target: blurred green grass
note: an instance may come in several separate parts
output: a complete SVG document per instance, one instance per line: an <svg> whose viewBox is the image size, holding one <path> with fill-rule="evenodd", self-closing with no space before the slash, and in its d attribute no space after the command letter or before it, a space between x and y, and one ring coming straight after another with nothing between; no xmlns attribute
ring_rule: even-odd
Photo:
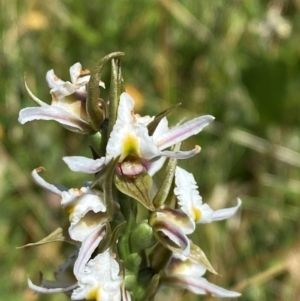
<svg viewBox="0 0 300 301"><path fill-rule="evenodd" d="M195 238L221 276L208 275L209 279L219 285L241 291L245 301L296 300L300 294L299 222L300 164L299 114L300 104L300 58L299 53L300 1L261 1L257 0L227 1L166 0L114 1L107 2L59 0L47 1L29 0L25 1L1 0L0 101L0 203L0 261L1 271L0 290L2 300L68 300L63 296L37 296L27 289L26 281L27 275L37 280L39 270L51 278L51 270L65 259L65 245L56 244L30 249L15 250L17 246L39 240L64 221L59 206L59 201L34 185L30 176L32 169L42 165L48 170L43 174L50 183L62 183L69 187L80 187L85 175L72 173L60 162L63 155L88 155L88 137L68 132L53 122L33 122L22 126L16 122L20 108L34 105L24 90L23 79L24 73L31 90L44 101L50 101L49 89L44 79L46 71L53 68L60 77L67 80L69 67L79 60L85 68L92 68L101 57L112 51L123 51L127 54L121 62L127 89L138 102L139 112L153 115L173 104L182 101L182 107L170 116L172 122L204 114L213 114L217 120L197 137L186 142L184 148L198 144L202 146L202 152L195 158L179 164L195 174L203 199L216 208L235 203L236 196L244 200L241 215L221 223L199 226ZM175 295L172 299L213 300L209 297L194 297L186 293ZM103 80L109 85L109 66Z"/></svg>

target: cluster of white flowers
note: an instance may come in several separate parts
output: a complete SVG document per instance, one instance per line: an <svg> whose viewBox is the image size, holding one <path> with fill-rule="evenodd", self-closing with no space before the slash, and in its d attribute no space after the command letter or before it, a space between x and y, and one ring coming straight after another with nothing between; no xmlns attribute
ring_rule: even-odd
<svg viewBox="0 0 300 301"><path fill-rule="evenodd" d="M207 270L215 272L202 250L186 236L194 232L198 223L208 223L229 218L236 213L241 204L239 199L235 207L213 211L208 204L203 204L193 175L177 165L177 159L188 159L201 152L199 145L189 151L179 151L179 143L193 135L197 134L215 118L209 115L199 117L169 129L166 111L155 117L141 116L134 113L134 101L128 93L124 92L118 96L117 117L108 136L105 153L94 159L76 156L62 158L72 171L95 174L95 181L90 185L77 189L62 190L44 180L39 174L43 168L36 168L32 173L35 182L45 189L60 196L62 209L69 215L68 240L77 245L77 249L55 272L56 282L42 279L40 285L35 285L28 279L29 287L34 291L45 294L63 292L69 295L72 300L95 300L99 301L120 300L154 300L156 291L162 286L173 286L187 289L196 294L210 293L218 297L239 297L239 293L227 290L208 282L203 276ZM82 71L81 64L77 63L70 68L71 82L65 82L58 78L51 69L47 74L47 80L51 89L52 104L48 105L39 99L25 85L30 96L40 107L26 108L20 111L19 120L22 124L36 119L53 120L58 122L68 129L81 133L96 133L85 105L89 99L86 87L90 79L87 71ZM167 174L162 186L154 185L154 175L159 169ZM137 206L143 206L148 209L148 219L137 222ZM171 194L174 200L173 205L165 201ZM170 188L175 181L175 189ZM105 87L100 80L99 86Z"/></svg>

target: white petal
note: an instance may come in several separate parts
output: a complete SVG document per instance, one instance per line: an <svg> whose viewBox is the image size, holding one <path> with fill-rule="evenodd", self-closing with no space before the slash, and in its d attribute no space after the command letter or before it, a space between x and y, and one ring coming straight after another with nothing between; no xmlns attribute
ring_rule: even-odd
<svg viewBox="0 0 300 301"><path fill-rule="evenodd" d="M101 301L121 301L121 277L118 275L120 270L119 265L116 260L112 257L110 249L108 249L104 252L99 254L94 258L89 261L85 267L78 275L78 283L79 287L73 291L71 298L73 300L93 299Z"/></svg>
<svg viewBox="0 0 300 301"><path fill-rule="evenodd" d="M140 144L140 151L141 157L147 160L150 160L155 157L159 155L159 150L155 144L154 143L152 137L150 137L148 133L148 129L144 126L138 126L138 124L135 128L136 134L139 140Z"/></svg>
<svg viewBox="0 0 300 301"><path fill-rule="evenodd" d="M54 88L50 90L51 95L53 96L54 100L61 100L65 97L70 95L76 92L77 91L77 87L71 83L67 81L68 82L65 82L59 86Z"/></svg>
<svg viewBox="0 0 300 301"><path fill-rule="evenodd" d="M187 159L192 157L199 153L201 150L200 146L198 146L196 145L194 149L189 151L178 151L174 152L170 151L161 151L160 153L162 156L171 157L179 159Z"/></svg>
<svg viewBox="0 0 300 301"><path fill-rule="evenodd" d="M57 293L66 292L70 291L78 287L78 285L76 284L73 285L68 287L62 288L47 288L38 286L33 284L31 280L28 277L28 284L29 288L38 293L47 294Z"/></svg>
<svg viewBox="0 0 300 301"><path fill-rule="evenodd" d="M152 138L153 136L154 141L155 141L159 140L162 135L169 131L168 122L167 118L165 117L161 119L154 132Z"/></svg>
<svg viewBox="0 0 300 301"><path fill-rule="evenodd" d="M187 289L196 294L205 294L210 293L214 296L222 298L238 297L242 295L241 294L237 292L227 290L223 288L209 282L204 278L200 277L201 278L190 276L178 276L174 277L170 277L167 281L173 284L171 285L177 285L183 288Z"/></svg>
<svg viewBox="0 0 300 301"><path fill-rule="evenodd" d="M48 83L48 84L51 89L56 88L63 84L65 82L60 79L54 74L54 70L52 69L53 70L49 70L46 75L46 79Z"/></svg>
<svg viewBox="0 0 300 301"><path fill-rule="evenodd" d="M159 150L153 142L153 138L149 136L147 127L142 123L136 122L136 118L133 112L133 108L134 104L133 100L128 93L122 93L120 99L118 110L118 114L117 119L110 136L107 146L107 154L112 157L115 158L121 155L120 161L130 154L139 156L147 160L149 160L159 155ZM133 150L137 153L126 153L127 146L126 146L127 141L131 141L137 149Z"/></svg>
<svg viewBox="0 0 300 301"><path fill-rule="evenodd" d="M227 219L234 215L237 211L239 207L240 207L242 203L240 199L238 197L238 201L237 206L229 208L222 209L214 211L212 218L213 221L217 221Z"/></svg>
<svg viewBox="0 0 300 301"><path fill-rule="evenodd" d="M90 235L86 237L82 244L76 261L74 267L74 274L78 280L78 274L82 272L86 264L89 260L92 254L97 247L104 236L106 227L104 223L103 225L99 225Z"/></svg>
<svg viewBox="0 0 300 301"><path fill-rule="evenodd" d="M200 277L204 275L206 271L206 269L203 265L191 260L187 257L181 254L177 253L173 253L173 254L169 263L166 270L166 273L171 276L179 275L179 276L183 275Z"/></svg>
<svg viewBox="0 0 300 301"><path fill-rule="evenodd" d="M134 102L130 95L126 93L122 93L120 98L120 102L119 102L117 119L109 138L106 150L108 155L115 158L122 154L122 143L127 135L131 135L135 136L133 129L134 123L133 110L134 106Z"/></svg>
<svg viewBox="0 0 300 301"><path fill-rule="evenodd" d="M85 85L89 82L90 78L90 76L89 75L85 75L87 76L79 77L76 82L76 87L78 88L82 88L82 91L85 92L86 92ZM100 87L100 84L99 85Z"/></svg>
<svg viewBox="0 0 300 301"><path fill-rule="evenodd" d="M77 81L81 74L82 69L82 65L78 62L76 63L70 67L70 73L71 81L73 84L77 83Z"/></svg>
<svg viewBox="0 0 300 301"><path fill-rule="evenodd" d="M82 241L94 231L102 223L106 222L107 218L106 214L103 212L106 212L106 208L103 202L103 197L101 192L84 187L79 190L77 189L71 189L67 191L62 192L62 199L61 203L63 207L69 213L71 225L70 224L69 231L70 237L74 240L78 241ZM101 211L103 214L100 214Z"/></svg>
<svg viewBox="0 0 300 301"><path fill-rule="evenodd" d="M142 116L141 116L138 114L133 115L135 116L136 122L145 126L146 126L151 122L153 121L155 117L154 116L152 117L148 116L150 115Z"/></svg>
<svg viewBox="0 0 300 301"><path fill-rule="evenodd" d="M179 142L183 141L193 135L197 134L206 126L212 121L214 120L214 117L209 115L204 115L206 116L199 117L185 123L183 125L177 126L171 129L167 132L159 137L154 141L157 146L158 146L160 150L162 150Z"/></svg>
<svg viewBox="0 0 300 301"><path fill-rule="evenodd" d="M51 184L47 182L41 177L40 177L38 173L45 169L42 167L40 167L35 169L32 172L32 176L34 180L38 185L51 192L56 194L61 195L62 193L63 192L56 187L56 186Z"/></svg>
<svg viewBox="0 0 300 301"><path fill-rule="evenodd" d="M202 198L199 193L197 184L192 174L177 166L175 173L175 182L176 186L174 192L179 202L178 202L181 207L181 210L187 214L194 222L197 218L197 214L199 210L202 203Z"/></svg>
<svg viewBox="0 0 300 301"><path fill-rule="evenodd" d="M131 96L127 93L123 92L120 97L120 100L118 110L118 115L117 119L121 122L128 123L130 123L134 121L134 116L133 112L134 108L134 101Z"/></svg>
<svg viewBox="0 0 300 301"><path fill-rule="evenodd" d="M200 212L199 218L195 220L197 224L198 223L209 223L213 221L213 216L214 212L209 205L205 203L206 204L201 204L198 208Z"/></svg>
<svg viewBox="0 0 300 301"><path fill-rule="evenodd" d="M25 84L24 82L25 86L27 92L32 99L33 100L40 106L48 106L48 104L44 102L35 96L31 91L27 85L26 81Z"/></svg>
<svg viewBox="0 0 300 301"><path fill-rule="evenodd" d="M67 164L70 169L71 170L75 172L81 172L90 174L94 174L100 171L105 165L106 158L104 157L95 160L81 156L65 156L67 157L63 157L63 161Z"/></svg>
<svg viewBox="0 0 300 301"><path fill-rule="evenodd" d="M34 120L53 120L58 122L64 126L76 132L80 132L87 133L91 131L91 128L88 123L60 107L54 106L44 106L42 107L33 107L22 109L19 114L19 118L18 121L22 124Z"/></svg>
<svg viewBox="0 0 300 301"><path fill-rule="evenodd" d="M149 163L149 165L147 169L148 174L152 177L153 176L162 168L166 160L166 158L167 157L163 156L161 158L155 159Z"/></svg>

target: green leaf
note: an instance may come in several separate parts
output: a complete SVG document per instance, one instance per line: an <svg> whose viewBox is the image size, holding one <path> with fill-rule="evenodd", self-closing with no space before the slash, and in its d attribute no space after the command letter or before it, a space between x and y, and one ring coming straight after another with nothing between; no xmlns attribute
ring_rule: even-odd
<svg viewBox="0 0 300 301"><path fill-rule="evenodd" d="M131 177L115 174L114 182L119 191L137 200L150 211L154 211L155 208L150 197L150 190L152 186L152 180L151 176L149 176L147 172L144 171L135 177Z"/></svg>
<svg viewBox="0 0 300 301"><path fill-rule="evenodd" d="M91 125L95 131L99 130L101 125L105 118L106 110L103 106L106 104L100 98L100 94L99 83L101 76L102 70L104 65L107 61L116 57L122 56L125 54L122 52L115 52L107 55L101 59L94 70L91 74L90 80L88 84L87 93L87 97L86 110L91 120Z"/></svg>
<svg viewBox="0 0 300 301"><path fill-rule="evenodd" d="M200 247L196 245L191 242L190 249L190 253L189 258L203 265L206 269L215 274L218 274L212 266L208 260L205 254L201 249Z"/></svg>
<svg viewBox="0 0 300 301"><path fill-rule="evenodd" d="M180 103L177 104L171 107L157 115L153 121L148 124L148 127L147 125L149 135L152 136L157 126L163 117L167 116L170 113L182 104Z"/></svg>
<svg viewBox="0 0 300 301"><path fill-rule="evenodd" d="M63 241L74 243L70 237L67 230L65 230L61 228L56 228L58 229L54 230L51 234L39 241L35 243L30 243L20 247L17 247L17 249L21 249L27 247L37 246L54 242Z"/></svg>

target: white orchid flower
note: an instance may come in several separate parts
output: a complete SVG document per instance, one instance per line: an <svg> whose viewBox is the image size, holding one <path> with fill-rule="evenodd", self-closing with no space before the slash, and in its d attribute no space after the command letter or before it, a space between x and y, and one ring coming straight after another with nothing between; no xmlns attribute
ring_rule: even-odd
<svg viewBox="0 0 300 301"><path fill-rule="evenodd" d="M188 215L193 224L193 230L195 229L196 223L208 223L221 220L227 219L234 215L237 211L241 204L241 200L239 198L237 205L234 207L217 210L216 211L212 210L208 204L202 204L202 198L199 193L197 184L192 174L177 166L175 173L175 182L176 186L174 192L179 202L178 203L182 211Z"/></svg>
<svg viewBox="0 0 300 301"><path fill-rule="evenodd" d="M106 222L107 218L106 212L106 208L103 201L103 196L101 192L97 190L94 190L88 187L83 187L80 189L75 189L73 188L66 191L60 190L55 186L46 182L38 173L44 169L40 167L32 171L32 176L36 183L47 190L60 196L62 208L69 214L70 225L69 230L70 237L74 240L82 242L84 239L100 225Z"/></svg>
<svg viewBox="0 0 300 301"><path fill-rule="evenodd" d="M206 271L205 267L199 263L183 255L179 254L173 254L171 259L165 271L166 275L164 280L164 284L167 284L172 286L179 287L186 289L196 294L200 294L201 295L205 294L210 293L214 296L222 298L230 298L239 297L240 293L232 291L227 290L223 288L209 282L203 277Z"/></svg>
<svg viewBox="0 0 300 301"><path fill-rule="evenodd" d="M38 98L32 93L26 83L24 84L29 95L40 107L32 107L21 109L19 116L19 122L23 124L29 121L36 120L53 120L58 122L71 131L82 133L88 133L93 131L93 130L90 124L90 119L87 114L86 109L86 85L89 81L90 78L88 70L82 70L82 67L80 63L75 63L70 69L71 82L67 81L66 82L60 79L55 75L53 70L48 70L46 77L49 87L51 88L50 93L52 96L52 103L49 105ZM100 81L99 85L104 87L104 83Z"/></svg>
<svg viewBox="0 0 300 301"><path fill-rule="evenodd" d="M68 165L71 170L89 173L99 172L112 158L120 157L119 171L123 174L131 176L138 174L145 168L147 169L151 167L151 161L160 157L174 157L180 159L186 159L191 157L200 152L200 146L195 146L194 150L172 152L165 149L192 136L197 134L215 118L213 116L207 115L199 117L175 127L169 130L167 117L162 118L155 130L152 136L149 135L147 125L154 119L148 116L144 117L134 114L134 101L128 93L122 93L120 97L120 101L118 109L117 119L109 138L106 150L106 157L94 160L83 157L65 157L64 160ZM153 170L157 169L152 166Z"/></svg>
<svg viewBox="0 0 300 301"><path fill-rule="evenodd" d="M187 234L191 233L192 224L187 215L183 212L179 210L168 208L163 208L152 213L150 218L149 223L152 227L161 243L171 250L175 252L182 252L186 256L188 256L190 252L190 241L186 235Z"/></svg>
<svg viewBox="0 0 300 301"><path fill-rule="evenodd" d="M110 249L107 250L99 254L88 262L83 269L80 270L77 276L78 280L78 287L73 292L71 296L71 300L85 300L108 301L121 301L121 288L122 280L119 274L120 269L118 264L114 257Z"/></svg>

